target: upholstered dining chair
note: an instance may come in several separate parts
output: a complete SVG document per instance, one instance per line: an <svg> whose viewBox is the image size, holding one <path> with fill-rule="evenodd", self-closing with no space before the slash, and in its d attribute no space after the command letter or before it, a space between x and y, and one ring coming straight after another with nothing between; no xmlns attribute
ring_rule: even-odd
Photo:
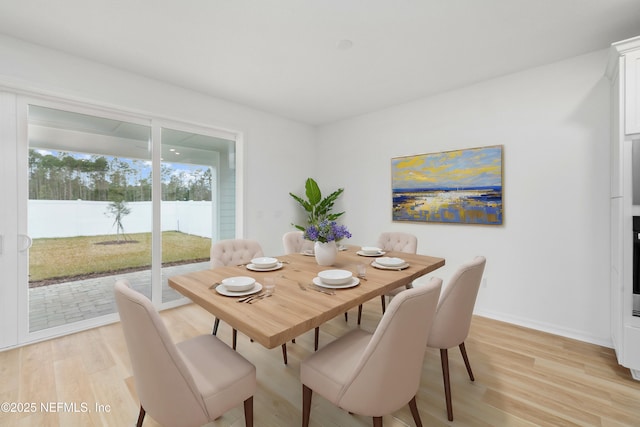
<svg viewBox="0 0 640 427"><path fill-rule="evenodd" d="M120 280L115 283L114 292L126 343L130 357L136 391L140 401L140 411L136 427L142 427L146 412L164 427L197 427L214 420L244 401L245 426L253 426L253 396L256 390L256 367L212 335L201 335L176 344L171 339L164 323L149 299L131 288L126 280Z"/></svg>
<svg viewBox="0 0 640 427"><path fill-rule="evenodd" d="M306 250L313 250L314 242L304 239L304 232L297 230L299 231L294 231L286 232L283 236L283 241L284 253L288 255L293 254L301 253ZM319 327L315 327L314 345L314 349L317 350L319 345Z"/></svg>
<svg viewBox="0 0 640 427"><path fill-rule="evenodd" d="M384 251L395 251L415 254L417 251L417 238L415 235L403 232L382 232L376 245ZM399 287L385 294L390 298L396 295L405 289L405 287ZM385 295L381 295L382 312L384 313L386 305Z"/></svg>
<svg viewBox="0 0 640 427"><path fill-rule="evenodd" d="M360 329L355 329L328 344L301 362L300 377L303 387L303 427L309 426L312 395L314 391L339 407L349 412L372 417L374 427L382 426L382 417L395 411L408 403L416 425L422 426L415 397L419 388L426 343L430 332L442 284L442 279L433 278L427 285L405 291L393 299L373 334Z"/></svg>
<svg viewBox="0 0 640 427"><path fill-rule="evenodd" d="M486 262L485 257L477 256L472 261L461 265L442 290L431 332L427 343L428 347L440 349L442 369L448 420L452 421L453 417L448 357L448 349L458 346L462 355L470 380L475 381L464 344L469 332L474 307Z"/></svg>
<svg viewBox="0 0 640 427"><path fill-rule="evenodd" d="M223 266L248 264L254 258L263 256L264 253L261 246L258 241L247 239L229 239L216 242L212 245L210 253L210 260L212 268ZM237 344L237 331L234 327L232 330L232 347L235 351ZM286 343L281 345L284 363L288 363ZM217 317L215 320L212 334L216 336L220 321ZM316 340L316 348L317 346L317 338Z"/></svg>
<svg viewBox="0 0 640 427"><path fill-rule="evenodd" d="M298 230L294 231L287 232L283 235L283 239L284 253L289 254L301 253L307 250L313 251L314 242L311 241L304 238L304 232Z"/></svg>
<svg viewBox="0 0 640 427"><path fill-rule="evenodd" d="M247 264L254 258L263 256L263 251L261 246L258 241L247 239L228 239L213 243L210 250L210 263L212 269L217 267ZM236 350L237 338L237 330L233 329L232 334L232 347ZM216 316L214 323L212 334L216 336L220 321Z"/></svg>
<svg viewBox="0 0 640 427"><path fill-rule="evenodd" d="M230 239L218 241L212 244L210 252L210 257L211 269L222 266L237 265L248 263L254 258L263 256L263 251L260 243L254 240L246 239Z"/></svg>
<svg viewBox="0 0 640 427"><path fill-rule="evenodd" d="M376 245L385 252L394 251L416 254L417 250L417 238L415 235L403 232L384 232L380 234ZM406 288L404 286L391 291L386 294L381 295L381 301L382 311L384 314L386 307L386 296L391 298ZM362 309L362 305L359 305L358 310L358 317L357 322L361 325Z"/></svg>

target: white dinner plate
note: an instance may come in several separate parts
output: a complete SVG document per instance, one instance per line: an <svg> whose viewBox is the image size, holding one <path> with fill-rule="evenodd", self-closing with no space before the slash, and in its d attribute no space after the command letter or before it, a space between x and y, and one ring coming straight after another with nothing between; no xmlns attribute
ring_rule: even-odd
<svg viewBox="0 0 640 427"><path fill-rule="evenodd" d="M277 258L269 257L257 257L255 258L250 260L250 264L251 263L257 268L264 268L262 269L270 268L276 266L279 261Z"/></svg>
<svg viewBox="0 0 640 427"><path fill-rule="evenodd" d="M370 264L374 267L379 269L390 270L402 270L409 267L410 265L411 264L405 262L404 264L396 266L387 266L379 264L375 261L374 261Z"/></svg>
<svg viewBox="0 0 640 427"><path fill-rule="evenodd" d="M377 253L366 253L360 250L356 252L358 255L368 257L376 257L384 255L386 253L385 251L381 251Z"/></svg>
<svg viewBox="0 0 640 427"><path fill-rule="evenodd" d="M259 272L263 272L274 271L279 269L283 267L283 263L279 261L276 265L268 268L259 268L253 264L252 263L245 265L248 270Z"/></svg>
<svg viewBox="0 0 640 427"><path fill-rule="evenodd" d="M313 250L306 250L300 253L303 255L306 256L315 256L315 254Z"/></svg>
<svg viewBox="0 0 640 427"><path fill-rule="evenodd" d="M342 285L350 283L353 276L352 272L348 270L334 269L320 271L317 275L325 284Z"/></svg>
<svg viewBox="0 0 640 427"><path fill-rule="evenodd" d="M403 259L395 257L382 257L377 259L376 258L375 262L380 265L387 267L399 267L407 263L404 259Z"/></svg>
<svg viewBox="0 0 640 427"><path fill-rule="evenodd" d="M357 277L353 277L351 281L345 284L337 285L330 285L323 282L322 281L319 277L313 277L312 282L316 285L324 288L337 289L349 288L354 287L358 285L360 281Z"/></svg>
<svg viewBox="0 0 640 427"><path fill-rule="evenodd" d="M253 288L243 291L239 291L237 292L228 290L223 284L218 285L215 290L222 295L236 297L250 295L258 292L262 290L262 286L260 283L256 282Z"/></svg>

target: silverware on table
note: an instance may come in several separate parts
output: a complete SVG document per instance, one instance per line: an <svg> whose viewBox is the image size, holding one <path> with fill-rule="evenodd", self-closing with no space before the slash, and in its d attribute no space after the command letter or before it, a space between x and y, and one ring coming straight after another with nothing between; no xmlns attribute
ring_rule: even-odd
<svg viewBox="0 0 640 427"><path fill-rule="evenodd" d="M248 301L247 302L247 303L252 304L263 299L267 298L272 296L272 293L264 293Z"/></svg>
<svg viewBox="0 0 640 427"><path fill-rule="evenodd" d="M311 284L307 286L309 289L314 290L318 292L324 293L328 295L335 295L335 291L327 289L322 288L312 284Z"/></svg>
<svg viewBox="0 0 640 427"><path fill-rule="evenodd" d="M236 301L236 302L240 303L247 302L264 294L264 292L258 292L260 293L250 295L246 297L244 297Z"/></svg>

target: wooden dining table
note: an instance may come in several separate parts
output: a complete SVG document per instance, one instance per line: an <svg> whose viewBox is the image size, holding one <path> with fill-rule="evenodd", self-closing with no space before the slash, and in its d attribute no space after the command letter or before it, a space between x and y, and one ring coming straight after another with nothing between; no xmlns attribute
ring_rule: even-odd
<svg viewBox="0 0 640 427"><path fill-rule="evenodd" d="M273 271L253 271L244 266L226 266L169 277L168 282L171 287L235 329L267 348L275 348L370 300L399 287L410 285L412 281L443 266L445 262L444 258L398 252L388 252L383 256L403 258L409 266L402 269L379 269L370 264L377 258L358 255L359 246L350 246L339 252L335 263L330 267L318 265L314 257L303 254L292 254L275 257L282 263L282 267ZM269 297L261 299L251 304L239 302L240 297L221 295L214 287L224 279L235 276L250 276L262 284L267 277L274 277L276 282L275 292ZM313 290L312 282L321 270L336 269L350 270L356 278L357 266L360 262L366 264L366 280L360 278L358 285L349 288L335 289L333 295Z"/></svg>

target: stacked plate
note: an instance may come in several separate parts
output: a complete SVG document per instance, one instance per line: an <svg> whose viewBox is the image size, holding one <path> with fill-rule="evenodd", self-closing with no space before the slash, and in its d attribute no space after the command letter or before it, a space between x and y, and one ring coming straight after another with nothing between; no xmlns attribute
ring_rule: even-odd
<svg viewBox="0 0 640 427"><path fill-rule="evenodd" d="M363 256L377 257L385 254L385 253L382 249L378 247L368 246L363 246L357 253L358 255Z"/></svg>
<svg viewBox="0 0 640 427"><path fill-rule="evenodd" d="M221 294L227 296L242 296L251 294L259 291L262 289L262 285L256 282L253 278L245 276L235 276L237 277L232 277L222 280L221 284L216 287L216 291Z"/></svg>
<svg viewBox="0 0 640 427"><path fill-rule="evenodd" d="M313 283L319 286L327 288L347 288L355 286L359 283L359 279L353 277L352 272L345 270L325 270L318 273L318 276L313 279Z"/></svg>
<svg viewBox="0 0 640 427"><path fill-rule="evenodd" d="M246 266L248 270L259 271L272 271L280 268L284 265L275 258L267 257L258 257L253 259L252 259L250 263Z"/></svg>
<svg viewBox="0 0 640 427"><path fill-rule="evenodd" d="M381 257L376 259L376 260L372 262L372 266L383 269L393 269L395 270L400 269L404 269L410 265L404 260L400 258L392 257Z"/></svg>

